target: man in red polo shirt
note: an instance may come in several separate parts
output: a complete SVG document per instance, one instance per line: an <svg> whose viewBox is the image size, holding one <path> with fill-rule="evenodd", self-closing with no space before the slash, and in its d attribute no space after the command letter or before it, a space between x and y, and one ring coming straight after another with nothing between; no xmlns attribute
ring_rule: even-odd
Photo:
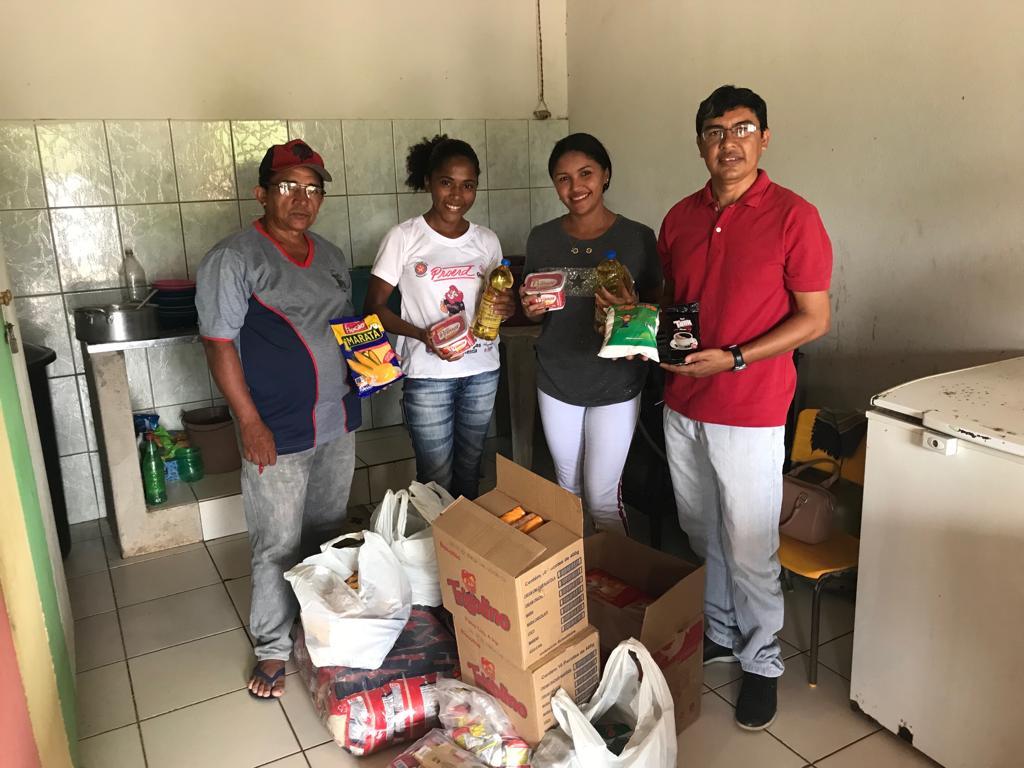
<svg viewBox="0 0 1024 768"><path fill-rule="evenodd" d="M745 674L735 712L738 725L755 731L771 724L777 709L777 679L784 669L776 633L782 628L784 611L777 554L784 453L784 422L795 388L794 349L829 331L832 246L816 209L796 194L772 182L757 165L770 140L765 101L750 89L721 86L699 105L696 117L697 147L711 175L706 187L675 204L663 221L658 244L666 281L665 303L700 302L701 350L687 356L682 366L662 365L671 374L666 381L664 432L680 523L696 553L707 561L705 662L739 662Z"/></svg>

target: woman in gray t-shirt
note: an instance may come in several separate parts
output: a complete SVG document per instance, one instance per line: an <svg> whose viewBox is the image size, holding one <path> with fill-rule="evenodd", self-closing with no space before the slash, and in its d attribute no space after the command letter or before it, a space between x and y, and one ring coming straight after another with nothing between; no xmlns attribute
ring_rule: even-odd
<svg viewBox="0 0 1024 768"><path fill-rule="evenodd" d="M543 322L543 330L536 344L538 400L545 435L561 486L581 496L596 528L625 531L626 523L619 492L621 478L639 411L639 396L646 377L648 363L638 360L610 360L597 357L603 339L593 328L596 301L604 306L638 301L657 301L662 279L654 232L649 227L614 213L605 206L603 194L610 184L611 161L603 145L590 134L576 133L557 142L549 158L548 171L567 214L533 228L528 240L524 275L560 269L566 273L565 307L550 313L541 301L520 291L524 311L533 322ZM635 281L632 291L623 286L615 295L597 287L595 267L613 250Z"/></svg>

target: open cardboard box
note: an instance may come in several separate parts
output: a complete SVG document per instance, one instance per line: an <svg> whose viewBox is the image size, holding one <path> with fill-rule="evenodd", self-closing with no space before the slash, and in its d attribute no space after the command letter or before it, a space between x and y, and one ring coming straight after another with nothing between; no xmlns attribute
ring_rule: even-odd
<svg viewBox="0 0 1024 768"><path fill-rule="evenodd" d="M653 598L653 602L642 613L613 605L595 597L589 601L590 623L599 630L603 655L609 653L624 639L634 637L642 642L662 669L674 699L677 734L699 718L703 679L703 606L705 569L686 562L621 535L610 532L601 532L585 539L586 570L600 569Z"/></svg>
<svg viewBox="0 0 1024 768"><path fill-rule="evenodd" d="M559 688L563 688L576 701L588 702L598 685L600 674L600 650L597 630L590 626L561 644L527 669L521 669L489 648L473 627L456 627L456 633L463 679L486 691L496 698L509 717L519 736L533 746L537 745L547 730L555 725L550 700Z"/></svg>
<svg viewBox="0 0 1024 768"><path fill-rule="evenodd" d="M496 488L473 501L461 496L432 524L444 605L454 615L456 626L472 630L486 644L520 669L528 668L569 637L581 631L588 624L584 576L582 502L578 497L498 454ZM547 522L527 535L498 519L517 505L544 518Z"/></svg>

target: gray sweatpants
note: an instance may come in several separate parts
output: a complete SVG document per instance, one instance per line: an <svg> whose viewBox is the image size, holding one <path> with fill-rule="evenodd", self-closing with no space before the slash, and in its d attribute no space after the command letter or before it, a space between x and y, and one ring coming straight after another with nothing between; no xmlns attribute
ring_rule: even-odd
<svg viewBox="0 0 1024 768"><path fill-rule="evenodd" d="M780 569L777 553L779 542L778 527L782 501L782 468L784 456L784 427L736 427L694 421L666 407L663 415L666 449L680 524L696 554L705 559L706 573L705 600L705 630L707 637L719 645L732 648L744 671L768 677L780 677L784 669L776 633L783 628L784 602L779 579Z"/></svg>
<svg viewBox="0 0 1024 768"><path fill-rule="evenodd" d="M355 434L348 433L336 439L303 452L279 456L275 465L265 467L260 474L257 465L243 460L241 479L243 503L252 551L252 582L251 629L255 643L255 654L258 660L274 659L287 660L292 648L290 631L299 608L289 583L282 575L302 559L317 550L319 544L339 534L340 525L346 517L355 459Z"/></svg>

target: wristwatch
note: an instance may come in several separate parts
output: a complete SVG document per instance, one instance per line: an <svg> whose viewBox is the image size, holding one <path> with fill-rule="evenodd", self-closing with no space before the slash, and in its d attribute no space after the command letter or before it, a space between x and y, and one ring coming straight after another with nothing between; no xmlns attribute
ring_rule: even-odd
<svg viewBox="0 0 1024 768"><path fill-rule="evenodd" d="M726 348L733 356L734 362L733 371L739 371L744 370L747 366L742 355L739 345L731 345Z"/></svg>

